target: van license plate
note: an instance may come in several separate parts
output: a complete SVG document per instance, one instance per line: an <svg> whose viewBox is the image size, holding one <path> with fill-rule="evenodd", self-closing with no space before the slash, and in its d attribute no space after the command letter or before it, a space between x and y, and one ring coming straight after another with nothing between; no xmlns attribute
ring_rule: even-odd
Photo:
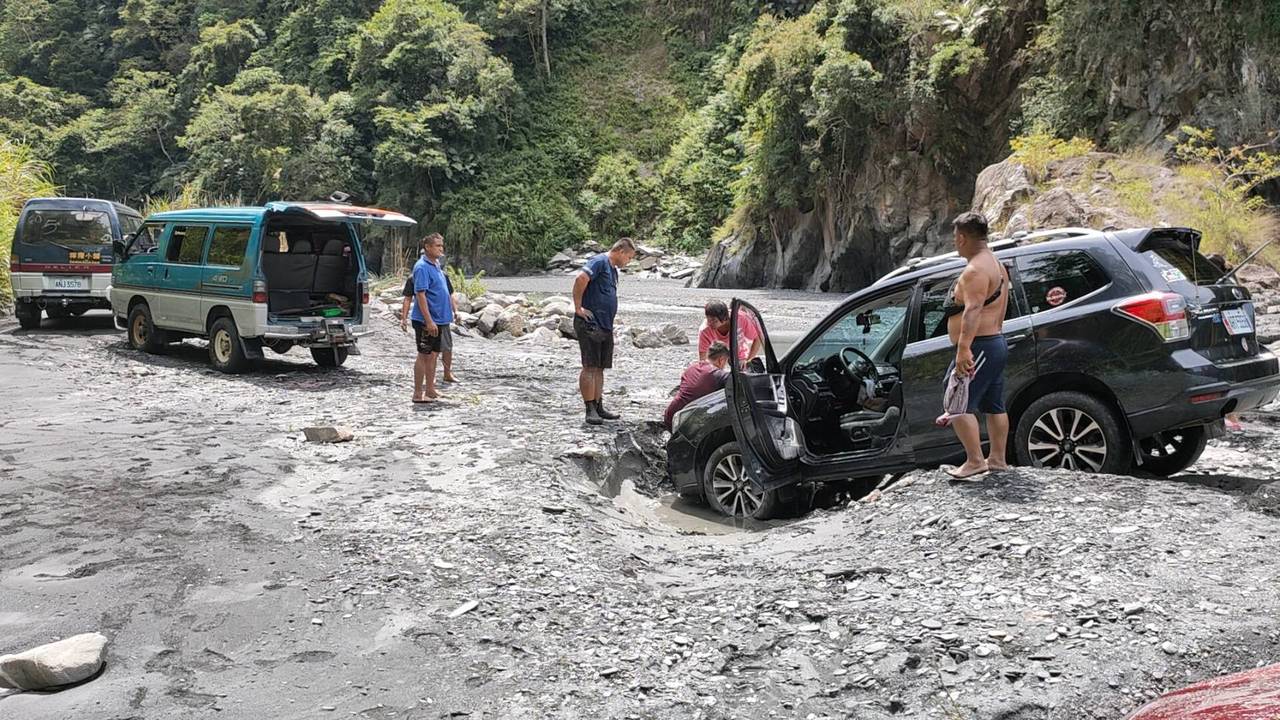
<svg viewBox="0 0 1280 720"><path fill-rule="evenodd" d="M1246 311L1242 308L1227 309L1222 311L1222 316L1225 327L1230 335L1240 335L1252 333L1254 331L1252 323Z"/></svg>
<svg viewBox="0 0 1280 720"><path fill-rule="evenodd" d="M59 290L90 290L89 278L85 276L45 276L46 289Z"/></svg>

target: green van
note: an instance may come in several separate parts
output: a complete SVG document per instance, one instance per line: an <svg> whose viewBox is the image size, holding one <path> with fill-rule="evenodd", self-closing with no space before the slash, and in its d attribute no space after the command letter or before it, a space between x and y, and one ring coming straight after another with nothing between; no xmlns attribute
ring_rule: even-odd
<svg viewBox="0 0 1280 720"><path fill-rule="evenodd" d="M342 365L349 354L358 354L356 338L371 332L367 278L357 225L375 224L406 227L417 222L397 212L333 203L273 202L261 207L233 207L180 210L153 214L133 233L117 243L109 296L117 327L126 331L131 347L148 352L162 352L167 344L188 337L207 337L209 357L215 369L230 373L242 372L263 355L263 347L283 354L295 346L307 347L318 365L333 367Z"/></svg>

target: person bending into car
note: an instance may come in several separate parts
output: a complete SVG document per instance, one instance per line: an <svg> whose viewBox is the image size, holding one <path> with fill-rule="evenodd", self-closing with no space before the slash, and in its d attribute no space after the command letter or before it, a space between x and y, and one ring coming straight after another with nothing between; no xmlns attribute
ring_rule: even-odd
<svg viewBox="0 0 1280 720"><path fill-rule="evenodd" d="M574 326L580 348L582 367L579 379L580 393L585 405L585 422L591 425L600 425L605 420L618 420L618 415L608 411L602 405L604 371L611 368L614 347L613 324L618 304L617 295L618 270L632 261L637 253L632 239L620 238L608 252L593 256L576 276L573 288L573 299L575 311Z"/></svg>
<svg viewBox="0 0 1280 720"><path fill-rule="evenodd" d="M406 331L408 327L410 311L415 295L414 276L411 271L406 280L402 292L403 301L400 316L400 327L402 331ZM443 369L443 382L452 384L458 382L452 371L452 336L450 336L449 348L441 351L440 358ZM448 292L450 296L450 304L455 318L457 314L457 304L454 298L454 290L446 270L444 275ZM443 259L436 264L444 270Z"/></svg>
<svg viewBox="0 0 1280 720"><path fill-rule="evenodd" d="M730 372L727 368L731 352L723 342L713 342L706 351L706 358L691 364L683 371L677 393L665 410L663 424L670 431L674 415L694 401L724 387Z"/></svg>
<svg viewBox="0 0 1280 720"><path fill-rule="evenodd" d="M955 480L973 479L989 471L1006 469L1006 446L1009 424L1003 401L1005 368L1008 352L1002 328L1009 296L1009 276L987 244L988 223L981 214L970 212L961 215L953 222L956 252L968 262L954 286L952 300L944 309L949 336L956 347L956 357L947 373L971 374L967 413L954 416L951 423L966 452L966 460L961 466L945 470ZM985 415L991 454L983 458L979 425L976 415L979 411Z"/></svg>
<svg viewBox="0 0 1280 720"><path fill-rule="evenodd" d="M728 347L732 346L729 339L730 323L730 314L728 306L721 300L712 300L706 303L704 310L705 322L699 333L698 340L699 360L707 361L709 349L713 343L719 342ZM737 349L739 358L744 366L752 359L760 355L763 348L763 337L758 325L749 313L738 312L738 338Z"/></svg>
<svg viewBox="0 0 1280 720"><path fill-rule="evenodd" d="M443 236L435 232L419 240L422 255L413 268L414 296L410 316L415 332L415 340L418 354L415 363L415 386L414 403L428 403L441 399L435 385L437 361L440 353L453 347L450 326L453 320L452 300L447 290L447 281L437 262L444 252Z"/></svg>

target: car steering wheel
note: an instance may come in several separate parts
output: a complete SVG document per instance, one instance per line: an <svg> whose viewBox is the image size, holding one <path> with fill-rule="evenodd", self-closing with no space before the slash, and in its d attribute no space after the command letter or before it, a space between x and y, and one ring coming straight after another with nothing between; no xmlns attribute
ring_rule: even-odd
<svg viewBox="0 0 1280 720"><path fill-rule="evenodd" d="M880 378L876 365L870 357L856 348L850 346L843 348L840 352L841 366L847 376L854 382L860 385L865 378L871 379L874 383L879 384ZM858 356L853 363L846 356L849 352Z"/></svg>

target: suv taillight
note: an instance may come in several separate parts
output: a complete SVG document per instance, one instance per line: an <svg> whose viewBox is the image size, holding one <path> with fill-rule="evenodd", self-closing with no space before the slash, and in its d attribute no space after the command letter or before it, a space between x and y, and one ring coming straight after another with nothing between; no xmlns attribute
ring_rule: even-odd
<svg viewBox="0 0 1280 720"><path fill-rule="evenodd" d="M256 304L264 304L268 302L267 286L265 280L254 280L252 287L252 302Z"/></svg>
<svg viewBox="0 0 1280 720"><path fill-rule="evenodd" d="M1152 328L1166 343L1190 338L1190 328L1187 317L1185 298L1177 293L1153 292L1126 299L1115 306L1114 310L1121 315L1142 323Z"/></svg>

